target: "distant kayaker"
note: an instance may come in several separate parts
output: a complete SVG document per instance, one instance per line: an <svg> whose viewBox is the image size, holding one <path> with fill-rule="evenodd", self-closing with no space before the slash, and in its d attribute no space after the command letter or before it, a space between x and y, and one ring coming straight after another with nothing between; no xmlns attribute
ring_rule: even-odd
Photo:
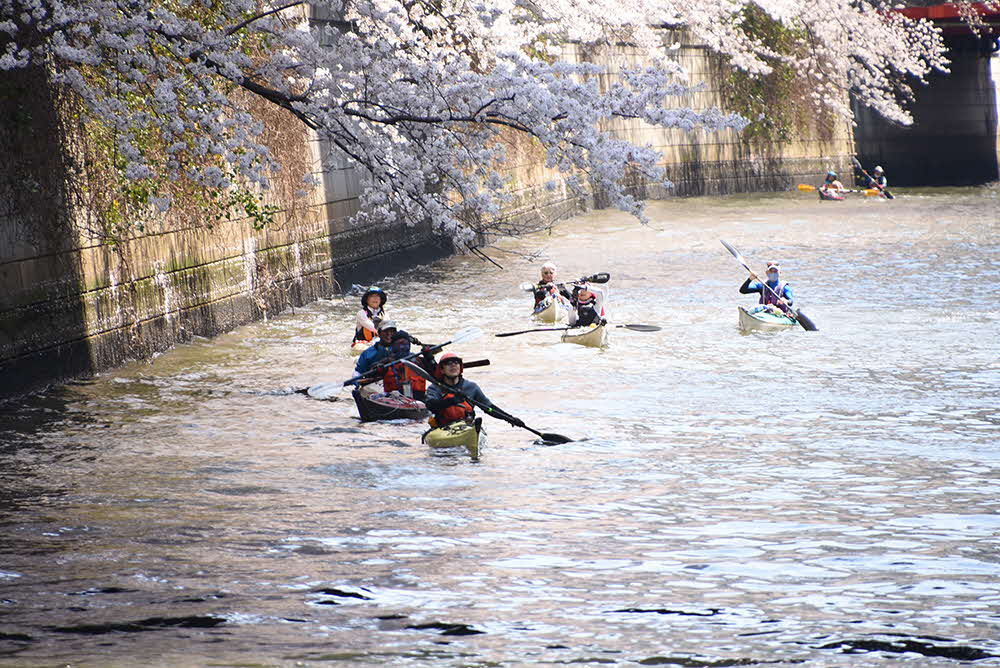
<svg viewBox="0 0 1000 668"><path fill-rule="evenodd" d="M869 187L876 188L881 191L885 191L887 187L887 180L884 174L884 170L882 166L876 166L873 171L872 175L868 177Z"/></svg>
<svg viewBox="0 0 1000 668"><path fill-rule="evenodd" d="M377 328L379 340L362 352L359 358L355 368L356 375L361 375L366 373L374 367L378 363L388 358L390 354L390 347L392 339L397 331L397 326L395 322L390 320L381 320Z"/></svg>
<svg viewBox="0 0 1000 668"><path fill-rule="evenodd" d="M606 324L606 314L605 310L606 296L605 290L601 287L583 283L574 287L571 298L571 308L568 315L568 326L585 327L591 325Z"/></svg>
<svg viewBox="0 0 1000 668"><path fill-rule="evenodd" d="M356 314L356 330L353 341L370 341L378 336L378 325L385 318L384 307L387 300L387 295L380 287L372 286L362 295L361 300L362 309Z"/></svg>
<svg viewBox="0 0 1000 668"><path fill-rule="evenodd" d="M823 190L835 192L844 192L846 189L842 183L838 180L838 176L836 172L831 170L827 172L824 182L820 188Z"/></svg>
<svg viewBox="0 0 1000 668"><path fill-rule="evenodd" d="M780 268L777 262L768 262L766 272L766 284L760 281L760 279L753 271L738 291L742 294L760 293L759 306L750 311L757 312L765 310L775 313L782 313L792 316L793 296L792 290L789 284L780 280Z"/></svg>
<svg viewBox="0 0 1000 668"><path fill-rule="evenodd" d="M525 427L521 420L508 415L493 405L476 383L463 378L464 365L462 358L455 353L449 352L441 356L438 363L442 387L435 383L427 390L425 404L433 412L432 427L442 427L460 420L472 421L476 415L472 404L448 389L458 392L484 407L487 413L495 411L503 413L505 420L518 427Z"/></svg>
<svg viewBox="0 0 1000 668"><path fill-rule="evenodd" d="M421 401L425 400L427 379L400 363L396 363L382 368L381 374L384 392L396 391L406 396ZM390 359L399 359L409 356L411 352L411 343L415 341L405 330L399 330L393 335L390 347ZM432 354L426 353L417 357L415 361L423 367L427 367L426 358L430 357L430 363L436 367ZM429 371L433 372L433 367Z"/></svg>
<svg viewBox="0 0 1000 668"><path fill-rule="evenodd" d="M541 278L536 285L534 291L535 305L536 307L549 296L560 296L568 301L572 296L564 284L556 282L557 268L555 264L547 261L541 268Z"/></svg>

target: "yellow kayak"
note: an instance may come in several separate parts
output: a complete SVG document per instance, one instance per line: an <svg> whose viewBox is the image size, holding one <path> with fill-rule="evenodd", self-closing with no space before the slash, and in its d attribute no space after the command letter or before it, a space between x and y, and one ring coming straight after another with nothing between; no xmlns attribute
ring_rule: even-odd
<svg viewBox="0 0 1000 668"><path fill-rule="evenodd" d="M450 424L444 427L432 429L423 436L423 442L433 448L448 448L464 446L473 458L478 458L481 441L484 437L484 432L481 427L481 421L477 420L472 423L461 421Z"/></svg>

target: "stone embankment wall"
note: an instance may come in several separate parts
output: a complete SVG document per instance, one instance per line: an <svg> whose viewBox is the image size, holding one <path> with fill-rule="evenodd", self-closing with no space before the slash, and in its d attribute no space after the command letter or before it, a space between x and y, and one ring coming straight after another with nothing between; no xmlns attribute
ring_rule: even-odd
<svg viewBox="0 0 1000 668"><path fill-rule="evenodd" d="M358 205L358 176L348 163L329 165L322 184L307 202L296 196L303 168L318 170L317 147L291 118L272 111L267 125L285 168L271 200L281 208L273 225L256 232L247 221L229 221L207 226L196 222L166 221L112 245L93 232L93 216L81 194L93 189L73 142L74 128L48 87L37 85L39 73L21 73L0 78L0 396L21 393L54 382L107 369L131 359L141 359L194 336L212 336L243 324L348 288L353 281L377 278L452 250L446 240L437 239L427 226L409 226L394 220L357 227L348 222ZM650 143L664 153L673 189L636 180L630 184L636 192L651 198L787 189L798 181L815 182L829 168L845 169L852 151L850 131L843 122L817 130L804 128L789 142L746 142L733 132L657 131L637 122L619 121L606 128L637 143ZM576 197L557 179L555 189L544 185L559 176L545 169L538 150L523 140L512 149L508 180L515 196L500 229L543 225L604 203L599 192ZM705 82L705 89L677 101L677 106L720 106L719 63L698 45L687 44L679 53L694 82ZM624 49L611 63L639 62L643 54ZM571 57L586 56L571 48Z"/></svg>

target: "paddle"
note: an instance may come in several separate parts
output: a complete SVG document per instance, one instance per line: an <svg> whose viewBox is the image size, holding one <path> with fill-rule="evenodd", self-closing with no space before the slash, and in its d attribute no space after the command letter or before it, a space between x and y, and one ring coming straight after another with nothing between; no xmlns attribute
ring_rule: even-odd
<svg viewBox="0 0 1000 668"><path fill-rule="evenodd" d="M808 316L799 309L794 309L795 318L800 325L807 331L817 331L818 329ZM726 248L751 275L755 275L741 255L735 248L724 240L719 240ZM777 298L782 298L764 281L758 281L766 288Z"/></svg>
<svg viewBox="0 0 1000 668"><path fill-rule="evenodd" d="M529 431L540 437L544 442L555 443L564 443L574 440L560 434L541 432L527 426L515 417L496 407L490 407L467 396L444 383L436 378L421 367L408 361L402 362L412 370L445 392L453 394L478 407L492 416Z"/></svg>
<svg viewBox="0 0 1000 668"><path fill-rule="evenodd" d="M610 274L606 272L601 272L596 274L578 279L574 281L564 281L554 283L557 285L561 285L587 283L604 284L609 282L610 278ZM519 287L523 291L534 291L538 286L529 282L522 282Z"/></svg>
<svg viewBox="0 0 1000 668"><path fill-rule="evenodd" d="M326 382L303 388L298 388L291 392L298 394L305 394L315 399L335 401L340 398L335 395L344 390L344 385L338 385L334 382ZM483 359L464 362L464 368L470 368L486 366L491 364L490 359ZM366 379L359 381L359 384L366 384L370 382L375 382L379 379Z"/></svg>
<svg viewBox="0 0 1000 668"><path fill-rule="evenodd" d="M377 364L371 369L364 373L343 381L344 386L356 383L359 380L377 374L380 369L384 367L401 361L410 360L424 353L434 353L439 351L446 345L465 342L479 337L483 334L482 330L477 327L468 327L457 332L453 335L452 339L444 343L433 346L426 350L417 351L399 359L392 359L386 360Z"/></svg>
<svg viewBox="0 0 1000 668"><path fill-rule="evenodd" d="M537 328L512 332L502 333L495 334L495 337L507 337L531 332L548 331L564 331L577 328L577 326L562 326L564 327L542 328ZM613 328L623 328L641 332L651 332L660 331L663 327L641 324L625 324L623 325L614 325Z"/></svg>
<svg viewBox="0 0 1000 668"><path fill-rule="evenodd" d="M862 193L871 196L882 194L880 190L873 188L869 189L847 189L836 192L855 193ZM801 191L815 191L819 188L808 184L798 184L797 188Z"/></svg>
<svg viewBox="0 0 1000 668"><path fill-rule="evenodd" d="M887 199L894 199L894 195L886 188L879 185L876 180L867 173L863 168L861 164L857 159L858 158L852 156L852 161L857 169L859 169L862 173L873 185L876 190L882 194L884 194Z"/></svg>

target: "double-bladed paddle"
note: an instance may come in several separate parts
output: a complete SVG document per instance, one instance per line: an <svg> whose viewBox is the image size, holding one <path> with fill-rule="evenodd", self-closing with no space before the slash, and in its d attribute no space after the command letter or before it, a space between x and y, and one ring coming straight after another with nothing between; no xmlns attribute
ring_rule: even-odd
<svg viewBox="0 0 1000 668"><path fill-rule="evenodd" d="M402 361L411 360L424 353L434 353L439 351L446 345L465 342L478 338L483 334L482 330L477 327L469 327L461 330L453 335L452 339L444 343L433 346L427 349L412 353L400 359L389 359L379 363L364 373L343 381L344 386L356 383L360 380L377 374L380 369L389 365Z"/></svg>
<svg viewBox="0 0 1000 668"><path fill-rule="evenodd" d="M846 189L835 192L854 193L863 193L866 195L873 196L881 194L880 190L873 188L867 189ZM801 191L805 191L809 192L818 190L818 187L808 184L798 184L797 188Z"/></svg>
<svg viewBox="0 0 1000 668"><path fill-rule="evenodd" d="M578 328L578 326L561 326L563 327L538 328L495 334L495 337L506 337L533 332L556 331L564 331ZM614 325L613 328L623 328L641 332L651 332L660 331L663 327L641 324L624 324L622 325Z"/></svg>
<svg viewBox="0 0 1000 668"><path fill-rule="evenodd" d="M883 194L888 199L894 199L894 195L886 188L879 185L877 181L866 172L861 164L857 159L858 158L852 156L852 161L856 168L860 170L865 177L868 178L878 193Z"/></svg>
<svg viewBox="0 0 1000 668"><path fill-rule="evenodd" d="M554 444L571 442L574 440L558 434L541 432L527 426L520 420L498 408L488 406L467 396L439 380L420 366L404 359L403 363L413 371L445 392L453 394L481 409L488 414L518 427L528 430L541 438L543 442L555 443Z"/></svg>
<svg viewBox="0 0 1000 668"><path fill-rule="evenodd" d="M572 281L561 281L554 283L557 285L578 284L587 283L604 284L609 282L610 278L610 274L606 272L601 272ZM532 291L538 286L529 282L522 282L519 287L522 291Z"/></svg>
<svg viewBox="0 0 1000 668"><path fill-rule="evenodd" d="M301 394L305 394L315 399L331 401L335 401L339 399L338 394L344 390L344 386L333 382L321 383L304 388L295 389L293 393ZM463 367L468 368L487 366L491 364L490 359L481 359L464 362ZM362 382L375 382L379 379L373 378L365 378Z"/></svg>
<svg viewBox="0 0 1000 668"><path fill-rule="evenodd" d="M796 321L807 331L817 331L817 327L806 314L799 309L793 309ZM724 240L719 240L726 248L751 275L756 275L750 268L739 252L731 245ZM765 281L758 281L778 299L783 298L775 292Z"/></svg>

